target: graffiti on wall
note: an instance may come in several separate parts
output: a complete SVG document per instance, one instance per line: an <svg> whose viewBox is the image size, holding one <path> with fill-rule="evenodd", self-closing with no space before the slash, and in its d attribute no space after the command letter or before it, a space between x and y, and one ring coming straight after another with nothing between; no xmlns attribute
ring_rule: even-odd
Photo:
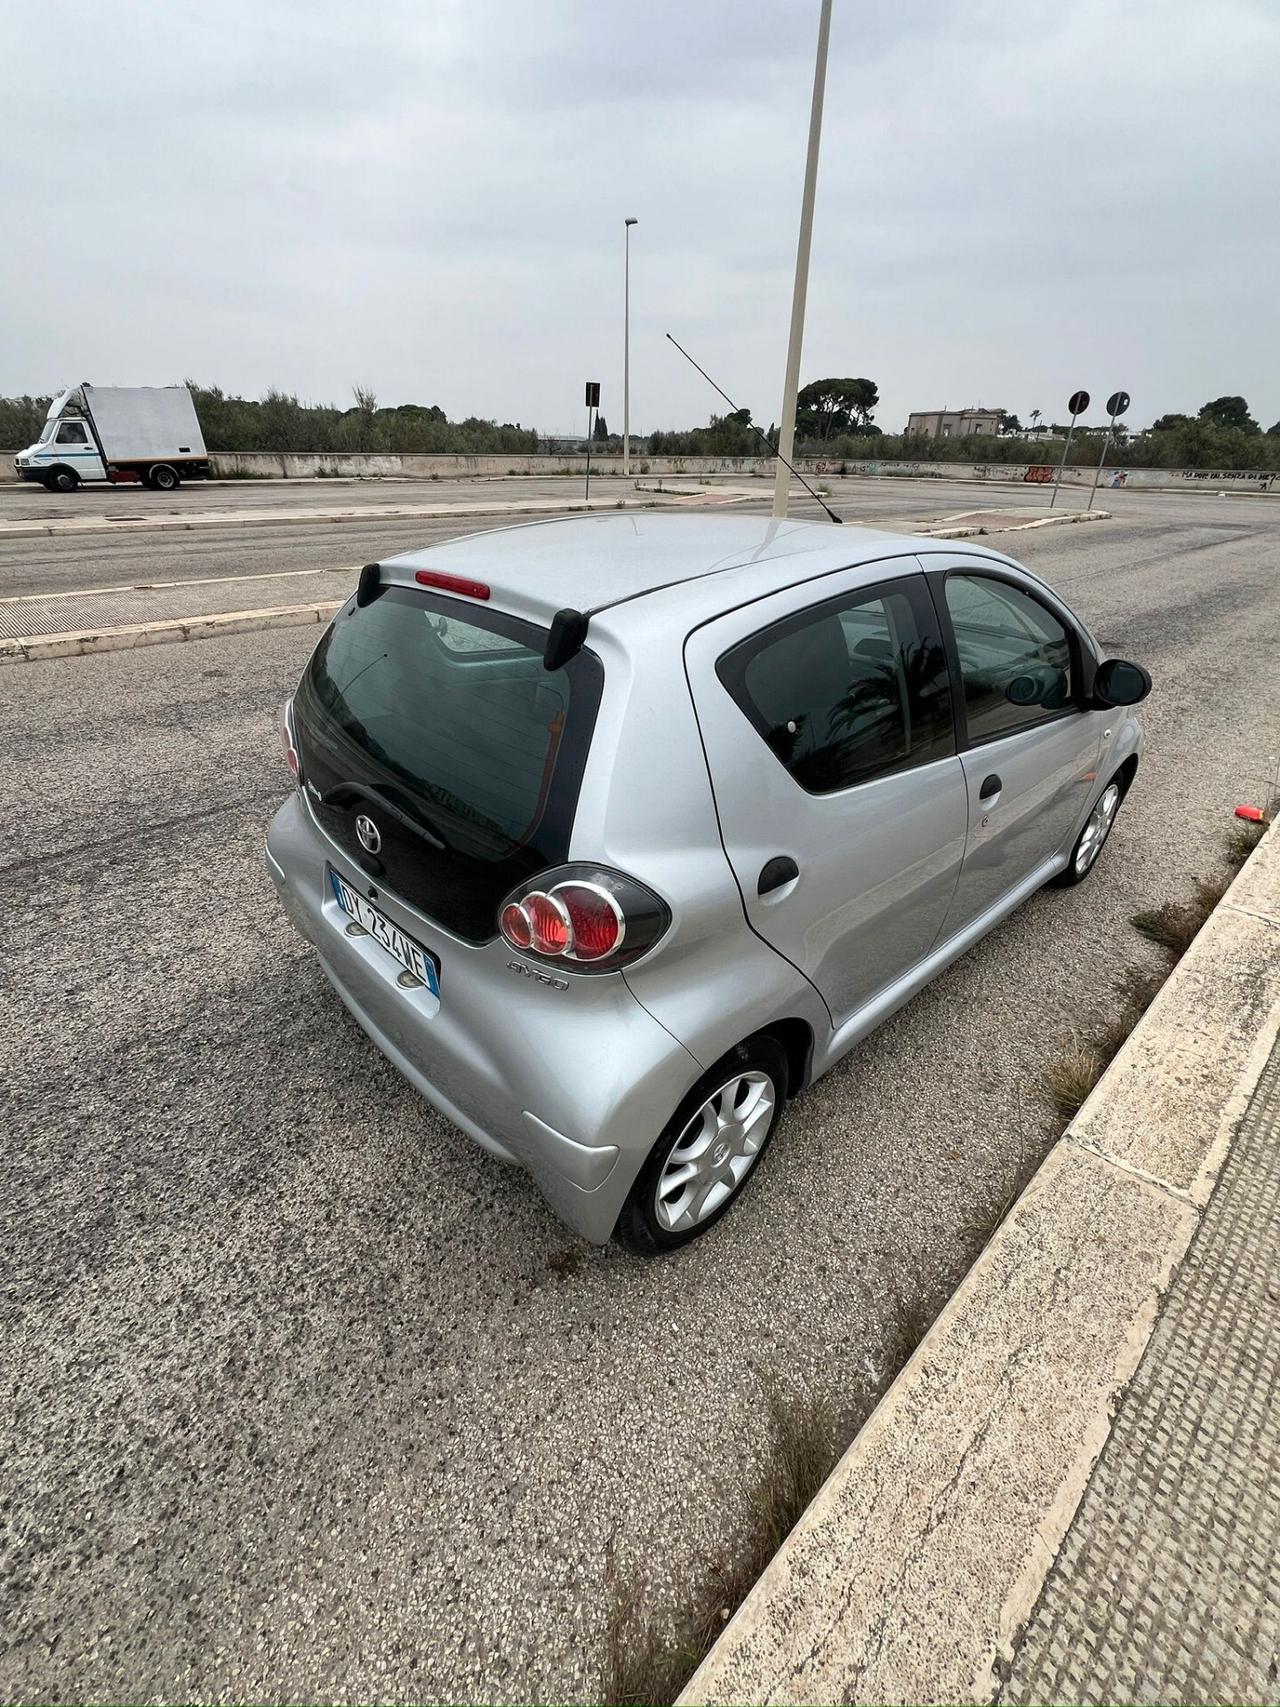
<svg viewBox="0 0 1280 1707"><path fill-rule="evenodd" d="M1184 480L1198 480L1214 482L1224 481L1261 483L1268 487L1275 476L1274 471L1226 471L1191 469L1183 469L1180 474Z"/></svg>
<svg viewBox="0 0 1280 1707"><path fill-rule="evenodd" d="M1023 477L1025 483L1050 483L1053 478L1053 468L1049 465L1031 465L1026 468Z"/></svg>

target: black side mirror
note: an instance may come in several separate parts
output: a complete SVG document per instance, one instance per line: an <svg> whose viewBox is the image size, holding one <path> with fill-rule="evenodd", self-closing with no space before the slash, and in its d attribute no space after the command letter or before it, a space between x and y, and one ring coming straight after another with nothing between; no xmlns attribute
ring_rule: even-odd
<svg viewBox="0 0 1280 1707"><path fill-rule="evenodd" d="M1152 684L1150 674L1141 665L1122 659L1110 659L1100 665L1094 678L1093 699L1104 708L1129 706L1138 703L1149 694Z"/></svg>

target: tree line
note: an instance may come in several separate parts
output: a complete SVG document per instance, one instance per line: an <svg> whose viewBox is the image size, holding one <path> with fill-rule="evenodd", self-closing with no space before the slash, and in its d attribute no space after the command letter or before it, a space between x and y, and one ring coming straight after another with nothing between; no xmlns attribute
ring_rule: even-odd
<svg viewBox="0 0 1280 1707"><path fill-rule="evenodd" d="M346 452L449 454L534 454L540 446L535 430L473 417L451 423L438 405L407 404L381 408L372 389L354 387L354 404L347 408L303 403L294 395L270 388L262 399L249 399L188 380L207 448L211 451ZM36 440L47 413L50 397L0 398L0 447L18 449Z"/></svg>
<svg viewBox="0 0 1280 1707"><path fill-rule="evenodd" d="M555 442L519 425L471 417L451 423L438 405L381 406L370 388L355 387L350 408L302 403L296 396L272 388L259 400L188 381L208 448L212 451L444 454L532 454L555 451ZM862 377L821 379L804 386L797 398L796 455L844 460L956 460L1015 463L1057 460L1067 425L1054 423L1055 441L1027 441L1017 416L999 409L1000 432L958 440L883 433L872 418L880 400L876 381ZM1168 413L1138 432L1118 421L1109 463L1135 466L1256 469L1280 469L1280 421L1263 432L1243 396L1227 395L1206 402L1196 414ZM757 428L747 408L713 416L705 427L632 436L632 451L640 456L744 458L766 455L778 446L778 427ZM34 441L44 423L49 397L0 397L0 448L18 449ZM1106 428L1077 427L1068 458L1073 465L1095 465L1101 454ZM621 441L598 416L592 440L599 450L620 451ZM1030 419L1038 424L1042 412L1033 409Z"/></svg>

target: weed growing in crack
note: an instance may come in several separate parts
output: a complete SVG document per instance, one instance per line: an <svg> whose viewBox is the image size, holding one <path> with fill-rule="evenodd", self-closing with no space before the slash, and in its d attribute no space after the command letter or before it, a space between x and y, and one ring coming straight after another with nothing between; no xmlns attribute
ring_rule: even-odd
<svg viewBox="0 0 1280 1707"><path fill-rule="evenodd" d="M610 1582L611 1611L607 1628L603 1701L613 1707L662 1707L673 1702L820 1488L863 1419L863 1413L841 1426L827 1401L817 1395L769 1383L764 1394L770 1422L769 1446L745 1503L750 1513L747 1530L707 1559L701 1580L691 1585L688 1601L676 1616L659 1617L646 1607L639 1583Z"/></svg>

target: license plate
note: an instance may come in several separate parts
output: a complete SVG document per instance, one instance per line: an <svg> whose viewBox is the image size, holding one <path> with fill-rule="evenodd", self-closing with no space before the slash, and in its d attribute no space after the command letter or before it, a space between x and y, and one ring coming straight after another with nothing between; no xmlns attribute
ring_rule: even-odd
<svg viewBox="0 0 1280 1707"><path fill-rule="evenodd" d="M430 954L389 920L384 914L358 893L331 867L329 874L333 890L339 907L420 982L428 987L433 995L439 998L440 991L435 960Z"/></svg>

